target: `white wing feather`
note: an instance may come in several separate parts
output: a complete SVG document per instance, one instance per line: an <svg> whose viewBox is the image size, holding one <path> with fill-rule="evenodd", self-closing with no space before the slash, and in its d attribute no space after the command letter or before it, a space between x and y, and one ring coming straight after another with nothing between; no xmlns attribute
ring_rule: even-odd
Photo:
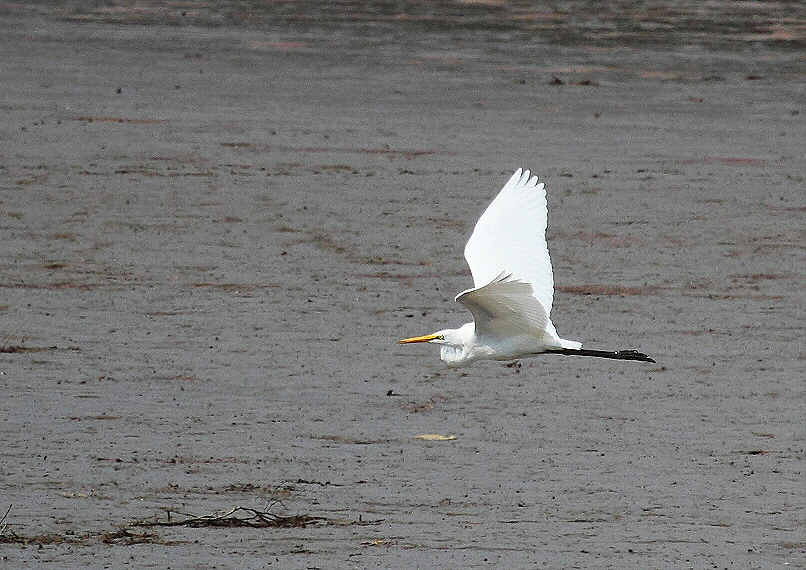
<svg viewBox="0 0 806 570"><path fill-rule="evenodd" d="M546 194L543 183L538 183L538 177L530 177L530 171L519 168L504 186L479 219L465 247L465 256L470 268L476 288L480 288L496 279L502 273L532 286L534 296L541 304L548 316L551 312L554 289L552 268L545 236L547 224L547 207Z"/></svg>
<svg viewBox="0 0 806 570"><path fill-rule="evenodd" d="M525 334L537 337L548 344L570 348L580 348L582 343L560 339L550 319L554 291L553 274L545 234L547 226L547 201L543 182L538 184L538 178L519 168L504 186L479 219L465 248L465 256L472 274L475 287L459 294L455 299L473 312L477 334L500 337Z"/></svg>
<svg viewBox="0 0 806 570"><path fill-rule="evenodd" d="M468 308L472 313L474 318L476 333L487 338L508 338L526 335L539 339L543 336L549 321L547 313L533 295L531 286L527 283L513 279L508 275L502 273L489 283L481 287L467 290L456 297L456 301Z"/></svg>

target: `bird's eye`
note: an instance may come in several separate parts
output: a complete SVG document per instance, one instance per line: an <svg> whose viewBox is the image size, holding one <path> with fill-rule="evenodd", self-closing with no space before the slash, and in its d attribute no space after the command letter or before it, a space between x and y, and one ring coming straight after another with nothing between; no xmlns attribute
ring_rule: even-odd
<svg viewBox="0 0 806 570"><path fill-rule="evenodd" d="M438 334L437 339L441 340L445 340L445 339L444 335L439 335Z"/></svg>

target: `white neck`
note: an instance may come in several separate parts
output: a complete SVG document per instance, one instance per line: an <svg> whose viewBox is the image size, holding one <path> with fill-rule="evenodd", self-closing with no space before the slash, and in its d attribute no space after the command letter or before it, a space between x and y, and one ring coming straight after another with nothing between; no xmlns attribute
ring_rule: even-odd
<svg viewBox="0 0 806 570"><path fill-rule="evenodd" d="M475 332L475 324L472 322L464 325L458 329L451 329L441 332L445 337L445 343L441 345L440 355L442 360L450 364L467 364L479 358L483 357L483 347L479 346Z"/></svg>

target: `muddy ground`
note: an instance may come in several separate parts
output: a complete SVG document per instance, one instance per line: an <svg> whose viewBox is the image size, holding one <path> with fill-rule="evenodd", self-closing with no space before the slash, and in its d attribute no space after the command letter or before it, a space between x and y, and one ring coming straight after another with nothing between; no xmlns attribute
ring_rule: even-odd
<svg viewBox="0 0 806 570"><path fill-rule="evenodd" d="M334 568L535 567L568 568L803 568L805 556L804 274L806 21L801 3L646 3L628 12L622 3L553 2L536 9L521 2L322 3L304 0L290 3L18 3L0 8L0 364L2 452L0 557L7 567ZM653 355L658 364L549 357L448 369L431 346L396 346L397 339L464 323L470 317L451 299L471 283L461 250L479 214L517 166L532 168L548 185L549 237L557 287L553 319L561 335L595 348L636 348ZM225 511L240 506L265 514L278 528L148 525ZM442 442L415 438L425 434L451 435Z"/></svg>

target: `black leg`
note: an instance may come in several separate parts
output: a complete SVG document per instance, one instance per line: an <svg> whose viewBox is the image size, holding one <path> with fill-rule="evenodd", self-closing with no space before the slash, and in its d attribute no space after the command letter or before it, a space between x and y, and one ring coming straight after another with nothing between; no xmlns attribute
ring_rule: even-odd
<svg viewBox="0 0 806 570"><path fill-rule="evenodd" d="M626 360L642 361L655 363L655 360L645 354L635 350L608 351L589 349L571 349L565 348L551 351L551 352L570 356L582 356Z"/></svg>

